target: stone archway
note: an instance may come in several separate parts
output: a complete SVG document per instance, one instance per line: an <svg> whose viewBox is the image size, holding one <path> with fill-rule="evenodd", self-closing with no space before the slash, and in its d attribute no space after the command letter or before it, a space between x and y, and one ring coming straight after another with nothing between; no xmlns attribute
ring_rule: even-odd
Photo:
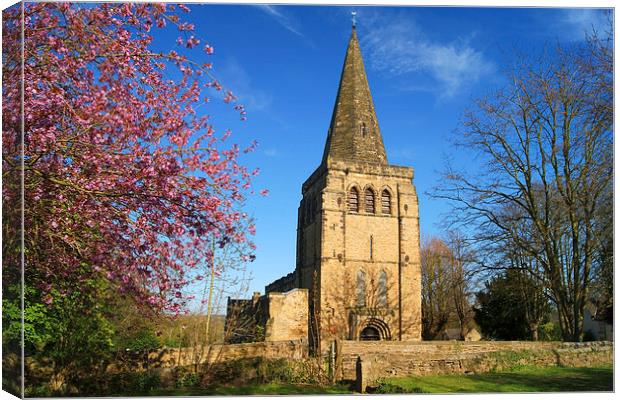
<svg viewBox="0 0 620 400"><path fill-rule="evenodd" d="M366 341L369 340L391 340L391 335L389 327L384 321L375 317L370 318L362 325L363 327L359 332L358 339Z"/></svg>
<svg viewBox="0 0 620 400"><path fill-rule="evenodd" d="M366 326L361 332L360 335L359 340L364 341L376 341L381 340L380 334L378 330L374 327L370 326Z"/></svg>

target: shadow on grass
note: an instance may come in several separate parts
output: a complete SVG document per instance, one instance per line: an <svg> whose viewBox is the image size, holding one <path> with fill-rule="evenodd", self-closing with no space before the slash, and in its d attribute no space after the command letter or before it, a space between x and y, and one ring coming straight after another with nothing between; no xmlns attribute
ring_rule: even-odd
<svg viewBox="0 0 620 400"><path fill-rule="evenodd" d="M524 391L551 392L558 392L573 391L577 392L594 391L613 391L613 370L610 368L565 368L557 367L552 371L548 371L544 374L539 374L535 372L529 372L521 373L517 371L503 373L485 374L468 376L471 380L479 382L485 385L506 385L520 387Z"/></svg>
<svg viewBox="0 0 620 400"><path fill-rule="evenodd" d="M250 384L237 386L225 385L213 387L201 388L197 387L172 389L166 390L162 389L158 390L152 390L146 393L140 393L136 395L143 396L222 396L229 395L233 396L250 395L292 395L315 394L339 394L352 393L347 385L321 386L297 384L275 383L270 383L266 384Z"/></svg>
<svg viewBox="0 0 620 400"><path fill-rule="evenodd" d="M581 392L613 391L613 369L611 365L605 367L581 368L565 368L561 367L541 368L528 368L516 371L489 373L474 375L450 375L420 376L388 379L378 388L381 393L410 393L417 392L436 393L475 392L479 393L512 392Z"/></svg>

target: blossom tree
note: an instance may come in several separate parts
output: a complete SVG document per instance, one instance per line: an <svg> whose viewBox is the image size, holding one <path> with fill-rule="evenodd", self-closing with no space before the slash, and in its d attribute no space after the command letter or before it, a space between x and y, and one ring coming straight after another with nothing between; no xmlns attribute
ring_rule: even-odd
<svg viewBox="0 0 620 400"><path fill-rule="evenodd" d="M220 246L236 247L241 262L251 260L253 246L247 235L255 229L241 206L251 192L251 177L256 174L239 163L240 153L252 151L255 141L244 148L230 142L230 131L217 131L198 107L208 102L207 94L218 94L245 119L244 107L213 77L208 59L214 48L192 34L195 26L182 20L189 7L163 4L103 4L84 6L66 3L31 3L4 12L3 41L3 200L6 212L3 224L5 274L17 273L20 263L20 178L23 172L25 280L39 290L44 303L51 305L61 296L90 287L82 284L95 278L104 280L116 293L129 297L149 309L181 312L189 300L182 289L196 280L212 258L212 239ZM152 51L153 30L178 30L178 38L167 52ZM23 79L23 122L21 112Z"/></svg>

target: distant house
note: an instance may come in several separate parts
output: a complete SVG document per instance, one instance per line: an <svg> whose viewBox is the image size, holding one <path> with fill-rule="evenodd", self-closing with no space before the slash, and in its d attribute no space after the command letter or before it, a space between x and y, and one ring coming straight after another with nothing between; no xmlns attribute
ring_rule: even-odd
<svg viewBox="0 0 620 400"><path fill-rule="evenodd" d="M607 322L599 313L595 304L589 302L585 305L583 328L584 333L591 333L593 340L606 340L613 341L613 325Z"/></svg>
<svg viewBox="0 0 620 400"><path fill-rule="evenodd" d="M461 340L460 335L460 329L456 328L451 329L446 329L439 339L443 340ZM481 340L482 336L476 328L471 328L466 334L464 340L467 341L477 341Z"/></svg>

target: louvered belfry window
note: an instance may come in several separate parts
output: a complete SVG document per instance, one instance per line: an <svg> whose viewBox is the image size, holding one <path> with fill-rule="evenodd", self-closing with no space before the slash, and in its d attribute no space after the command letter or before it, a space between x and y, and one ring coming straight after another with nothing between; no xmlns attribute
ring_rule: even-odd
<svg viewBox="0 0 620 400"><path fill-rule="evenodd" d="M375 204L374 193L371 188L367 188L365 191L365 212L368 213L375 213Z"/></svg>
<svg viewBox="0 0 620 400"><path fill-rule="evenodd" d="M383 190L381 197L381 206L382 214L387 214L387 215L391 214L391 198L390 194L387 190Z"/></svg>
<svg viewBox="0 0 620 400"><path fill-rule="evenodd" d="M357 189L358 188L352 187L349 192L348 201L348 208L350 212L359 212L359 193Z"/></svg>

